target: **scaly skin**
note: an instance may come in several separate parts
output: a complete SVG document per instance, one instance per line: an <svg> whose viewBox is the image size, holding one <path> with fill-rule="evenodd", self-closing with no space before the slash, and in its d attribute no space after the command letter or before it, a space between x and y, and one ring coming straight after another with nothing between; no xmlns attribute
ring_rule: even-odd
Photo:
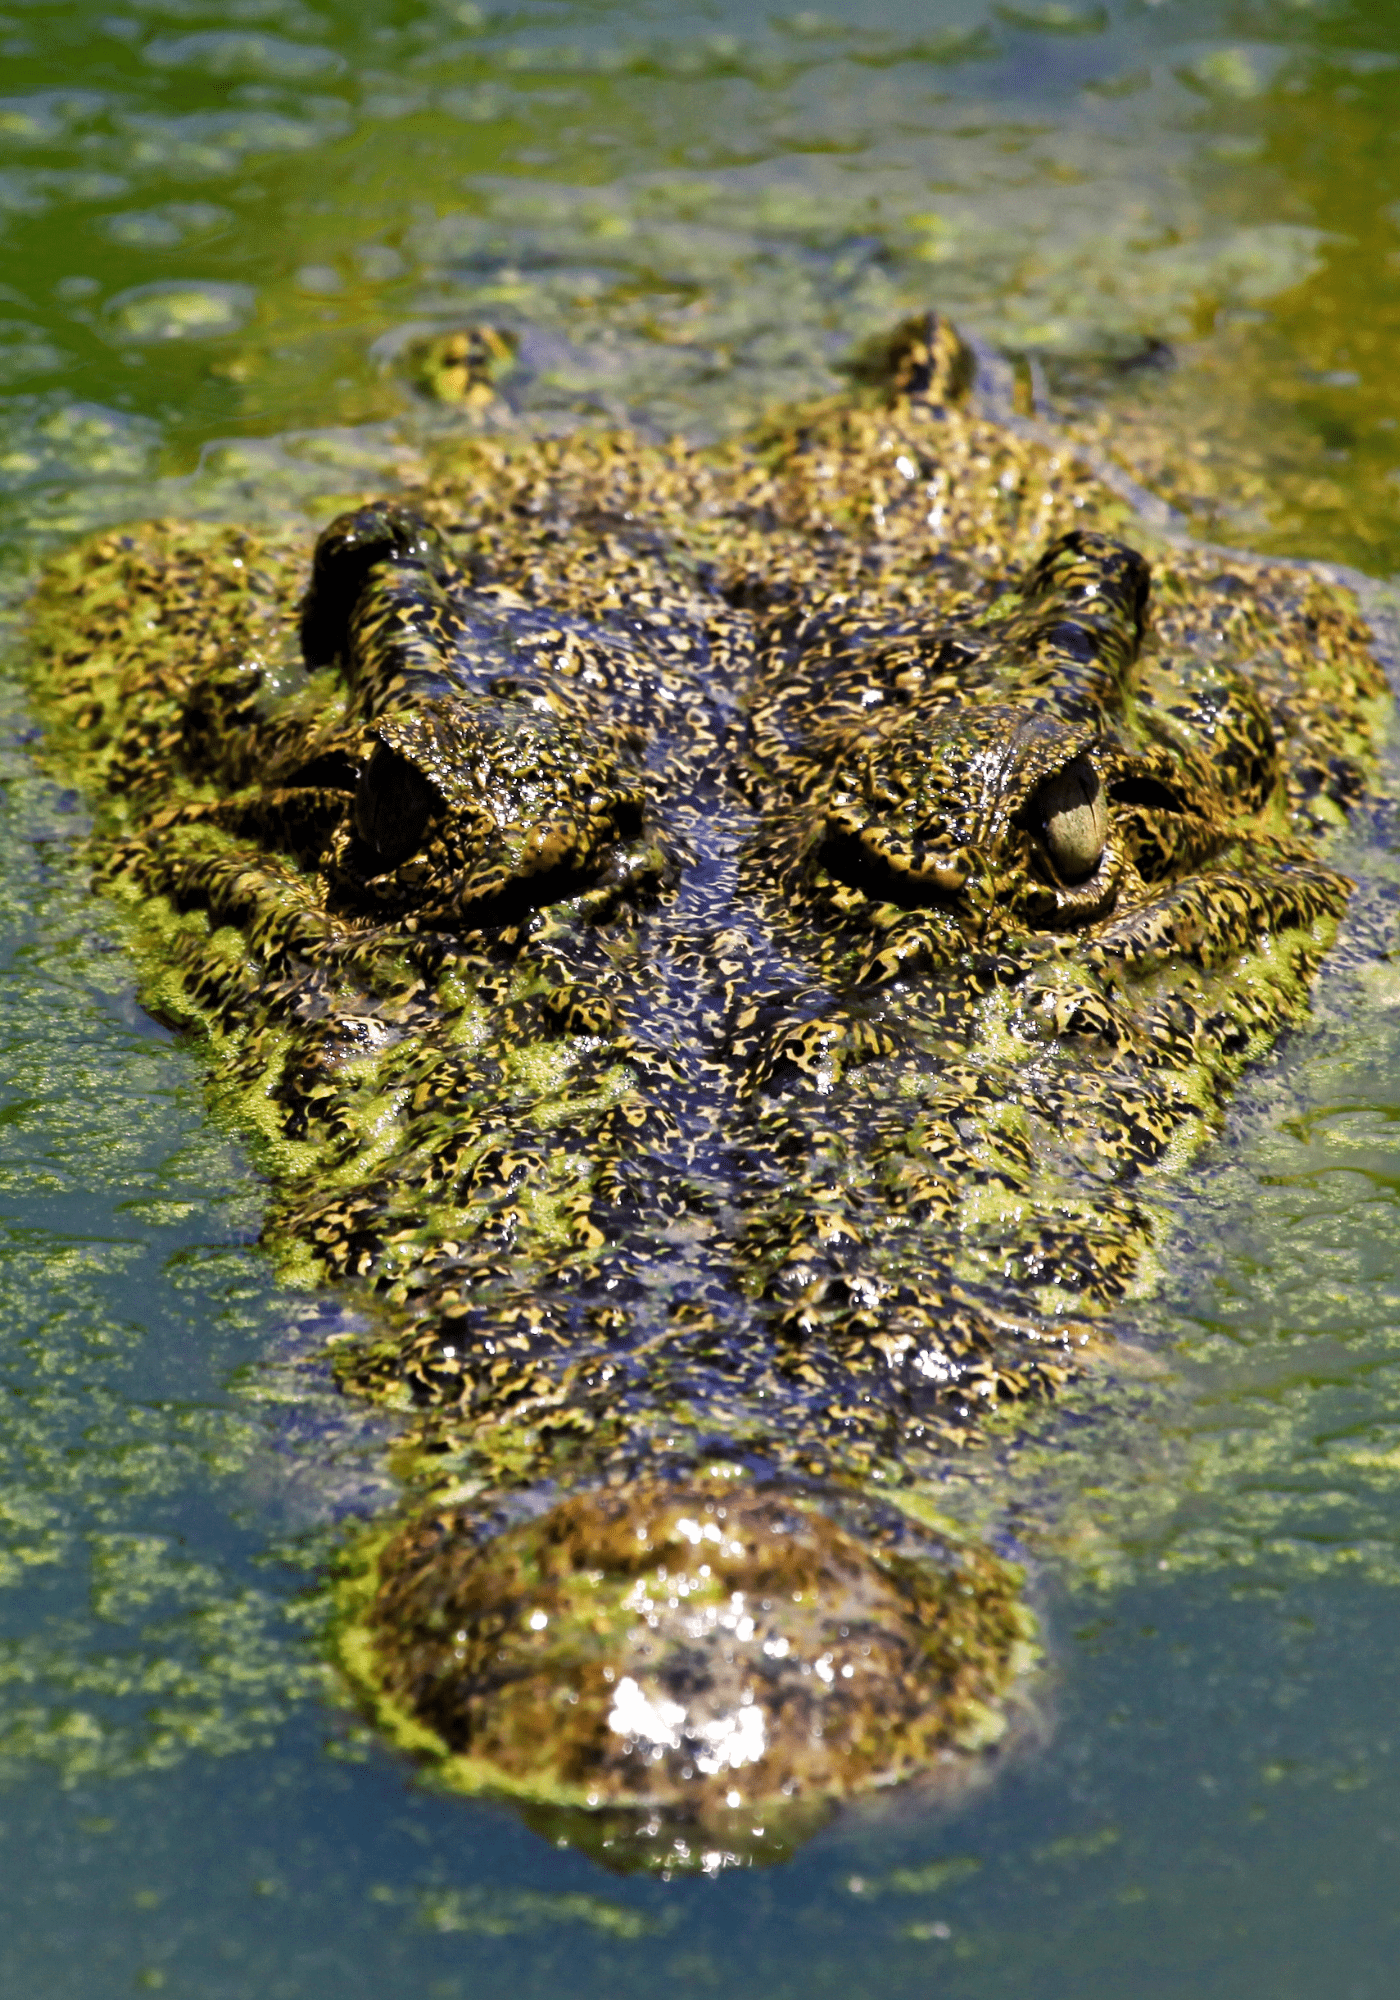
<svg viewBox="0 0 1400 2000"><path fill-rule="evenodd" d="M581 1812L618 1859L721 1842L774 1852L843 1796L922 1771L954 1776L997 1736L1033 1648L1016 1569L930 1521L929 1484L992 1408L1050 1394L1106 1350L1105 1324L1151 1276L1158 1178L1199 1144L1243 1065L1298 1016L1350 887L1323 859L1328 836L1363 792L1384 682L1350 599L1295 568L1136 547L1119 504L1073 463L985 422L968 408L969 357L941 322L913 322L864 358L853 395L779 419L746 444L703 453L621 437L468 443L421 493L347 514L321 537L309 588L302 542L166 523L98 537L53 566L36 610L49 749L98 803L98 877L133 909L148 1004L205 1032L219 1101L261 1138L274 1191L266 1238L307 1279L351 1281L378 1303L374 1334L336 1350L343 1384L409 1413L408 1503L369 1531L343 1590L342 1660L389 1730L461 1785L513 1794L534 1814Z"/></svg>

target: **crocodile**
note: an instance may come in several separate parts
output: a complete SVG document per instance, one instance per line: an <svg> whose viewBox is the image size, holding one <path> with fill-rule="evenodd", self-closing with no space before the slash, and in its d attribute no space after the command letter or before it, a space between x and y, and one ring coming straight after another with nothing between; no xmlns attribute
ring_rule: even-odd
<svg viewBox="0 0 1400 2000"><path fill-rule="evenodd" d="M935 1508L939 1477L1012 1419L1102 1368L1161 1257L1164 1185L1211 1133L1239 1073L1300 1017L1352 887L1326 856L1369 785L1386 684L1354 598L1307 568L1158 541L1075 452L982 412L971 353L946 321L923 315L862 351L845 391L707 449L604 432L545 438L477 425L414 491L360 499L319 534L158 520L96 535L52 562L34 606L35 691L49 756L92 801L95 880L126 909L147 1007L203 1037L216 1105L253 1141L270 1185L265 1240L297 1281L351 1287L364 1316L330 1351L342 1388L397 1412L403 1504L360 1532L339 1583L338 1659L388 1736L463 1789L502 1796L614 1856L781 1853L842 1801L906 1779L953 1788L1004 1738L1038 1651L1019 1552L953 1527Z"/></svg>

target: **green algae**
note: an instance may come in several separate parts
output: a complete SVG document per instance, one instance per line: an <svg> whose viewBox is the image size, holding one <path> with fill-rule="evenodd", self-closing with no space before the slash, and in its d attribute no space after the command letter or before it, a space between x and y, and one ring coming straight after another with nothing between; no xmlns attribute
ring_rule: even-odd
<svg viewBox="0 0 1400 2000"><path fill-rule="evenodd" d="M593 1894L520 1890L505 1894L469 1887L419 1891L410 1901L413 1924L435 1934L467 1934L489 1937L536 1933L563 1925L581 1925L612 1940L630 1942L665 1933L667 1922ZM385 1900L397 1901L401 1898L390 1891Z"/></svg>
<svg viewBox="0 0 1400 2000"><path fill-rule="evenodd" d="M10 1602L39 1586L46 1615L0 1636L0 1778L9 1789L41 1769L65 1787L173 1768L186 1758L234 1756L274 1741L289 1715L325 1687L325 1671L305 1641L307 1615L249 1573L240 1555L192 1557L164 1520L175 1497L189 1485L231 1490L258 1449L256 1424L213 1383L192 1395L175 1370L162 1387L145 1382L145 1347L154 1337L170 1367L195 1324L216 1370L259 1348L265 1285L255 1258L219 1244L219 1236L256 1214L256 1196L225 1143L199 1121L194 1080L178 1050L121 1018L111 931L90 905L84 880L67 862L25 869L20 848L0 890L8 923L44 922L51 949L6 958L6 1226L0 1239L0 1281L7 1321L0 1590ZM56 832L53 788L11 756L6 771L5 810L11 824ZM106 1236L86 1238L66 1220L93 1187L111 1204ZM152 1286L164 1288L167 1305L143 1333L131 1307Z"/></svg>

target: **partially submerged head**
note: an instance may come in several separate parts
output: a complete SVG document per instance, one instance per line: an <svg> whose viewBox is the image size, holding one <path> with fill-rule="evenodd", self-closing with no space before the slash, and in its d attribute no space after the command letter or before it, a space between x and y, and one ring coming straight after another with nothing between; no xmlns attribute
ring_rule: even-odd
<svg viewBox="0 0 1400 2000"><path fill-rule="evenodd" d="M949 1775L1005 1732L1004 1698L1030 1659L1031 1620L1019 1597L1017 1573L984 1550L952 1541L864 1503L844 1526L805 1495L720 1481L678 1485L655 1481L582 1493L491 1535L468 1513L428 1513L383 1547L373 1600L356 1626L356 1675L398 1719L402 1738L436 1754L448 1782L512 1795L539 1808L574 1808L615 1826L620 1811L637 1833L649 1821L762 1853L783 1849L842 1799L943 1766Z"/></svg>

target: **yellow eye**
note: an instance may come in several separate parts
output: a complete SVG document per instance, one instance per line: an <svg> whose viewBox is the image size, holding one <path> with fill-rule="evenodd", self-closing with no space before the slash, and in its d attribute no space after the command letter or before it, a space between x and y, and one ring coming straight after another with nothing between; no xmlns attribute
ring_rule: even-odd
<svg viewBox="0 0 1400 2000"><path fill-rule="evenodd" d="M1082 881L1096 869L1103 852L1107 835L1107 814L1105 797L1097 776L1086 759L1076 759L1041 787L1035 802L1047 851L1058 874L1067 883Z"/></svg>

